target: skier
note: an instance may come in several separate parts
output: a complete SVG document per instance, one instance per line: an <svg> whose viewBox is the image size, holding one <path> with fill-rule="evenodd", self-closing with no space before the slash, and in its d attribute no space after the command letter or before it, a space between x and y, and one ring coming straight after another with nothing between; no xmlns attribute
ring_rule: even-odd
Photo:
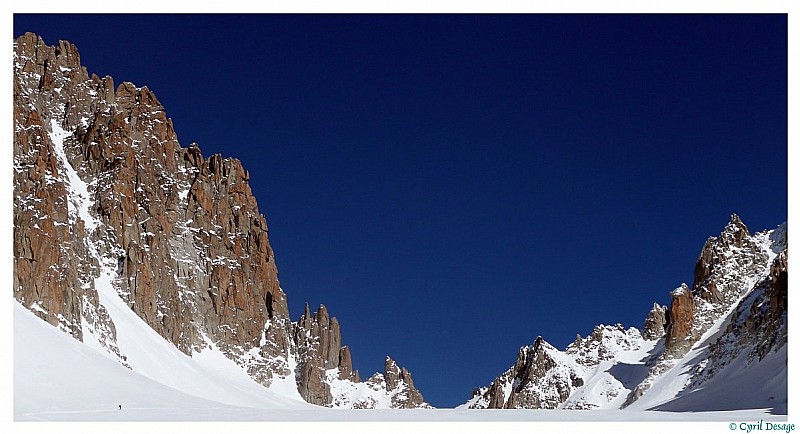
<svg viewBox="0 0 800 434"><path fill-rule="evenodd" d="M119 410L123 409L122 408L121 403L119 406Z"/></svg>

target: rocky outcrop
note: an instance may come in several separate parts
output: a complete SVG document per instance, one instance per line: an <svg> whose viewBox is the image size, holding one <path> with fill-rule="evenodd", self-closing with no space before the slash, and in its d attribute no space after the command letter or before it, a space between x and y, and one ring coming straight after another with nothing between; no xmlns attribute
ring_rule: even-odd
<svg viewBox="0 0 800 434"><path fill-rule="evenodd" d="M663 353L649 361L649 374L627 397L625 407L634 402L648 390L654 379L674 366L677 360L684 356L712 326L727 315L732 308L739 308L748 302L745 296L752 297L759 292L759 282L763 282L771 272L772 259L786 251L786 237L785 224L773 230L751 234L738 215L732 214L727 224L719 236L709 238L704 244L695 266L693 284L691 289L685 284L671 292L672 302L669 311L670 323L667 330ZM732 330L727 330L724 336L733 337ZM749 316L753 318L763 317L760 313Z"/></svg>
<svg viewBox="0 0 800 434"><path fill-rule="evenodd" d="M352 359L350 349L347 345L340 348L339 361L339 379L343 380L348 379L354 382L360 382L360 377L358 371L353 369Z"/></svg>
<svg viewBox="0 0 800 434"><path fill-rule="evenodd" d="M695 305L691 290L684 284L670 292L671 300L671 306L669 310L669 320L670 326L666 335L666 348L674 354L678 353L683 354L694 342L697 337L693 335L693 325L695 310Z"/></svg>
<svg viewBox="0 0 800 434"><path fill-rule="evenodd" d="M706 362L693 368L691 378L691 387L700 387L717 373L733 363L736 358L742 357L746 358L746 366L752 365L783 348L787 342L787 257L785 249L772 262L768 276L764 279L737 305L727 326L721 335L708 345L708 358Z"/></svg>
<svg viewBox="0 0 800 434"><path fill-rule="evenodd" d="M28 33L15 42L15 167L16 211L15 239L15 292L27 307L39 302L51 322L57 322L80 338L80 317L88 320L94 328L114 326L104 323L95 299L98 281L112 281L115 292L151 327L186 354L204 347L208 339L235 357L243 356L250 348L259 347L265 359L288 354L286 329L289 325L286 297L280 289L266 222L248 185L249 176L240 161L215 155L205 159L196 145L182 149L162 105L149 89L122 82L115 90L112 79L89 76L74 45L61 40L56 48L47 46L38 36ZM273 373L288 374L287 366L249 366L251 373L267 386ZM43 294L37 281L53 263L64 268L55 276L45 278L56 283ZM23 224L27 217L42 221L38 228ZM41 169L42 180L28 175ZM262 331L266 333L266 342L261 346Z"/></svg>
<svg viewBox="0 0 800 434"><path fill-rule="evenodd" d="M405 368L399 367L396 362L387 356L384 368L384 378L387 390L398 392L392 394L392 403L394 408L415 408L427 405L421 393L416 389L410 372Z"/></svg>
<svg viewBox="0 0 800 434"><path fill-rule="evenodd" d="M683 284L671 292L670 308L654 304L644 323L643 331L620 326L598 326L586 337L579 336L562 352L538 337L533 345L520 349L514 365L487 386L473 391L472 397L463 405L467 408L554 408L569 409L624 408L643 396L658 377L674 367L712 326L727 321L727 325L716 341L710 343L702 356L687 362L693 368L687 388L696 387L730 364L741 352L754 363L778 351L786 342L786 319L787 257L785 224L774 230L751 234L735 213L719 236L709 238L702 249L695 267L695 281L691 287Z"/></svg>
<svg viewBox="0 0 800 434"><path fill-rule="evenodd" d="M350 350L348 346L340 346L341 340L340 328L337 320L329 316L327 309L323 304L313 315L306 303L304 315L293 325L293 344L297 351L298 361L296 378L300 395L308 402L323 406L363 409L382 408L430 408L419 391L415 386L410 372L405 368L401 368L388 355L385 361L384 372L375 374L363 383L360 382L358 371L353 371Z"/></svg>
<svg viewBox="0 0 800 434"><path fill-rule="evenodd" d="M333 369L337 370L337 378L358 382L358 372L353 372L349 348L341 345L341 335L339 323L335 317L331 319L325 306L321 305L312 316L308 304L306 304L304 313L294 325L293 339L298 351L300 376L297 378L299 394L308 402L320 405L330 405L333 401L330 386L326 381L328 371Z"/></svg>
<svg viewBox="0 0 800 434"><path fill-rule="evenodd" d="M692 291L700 298L707 303L728 307L749 288L746 281L749 277L762 272L769 266L768 261L769 254L761 247L758 239L752 235L737 214L732 214L729 222L718 237L712 237L707 240L696 263Z"/></svg>
<svg viewBox="0 0 800 434"><path fill-rule="evenodd" d="M68 43L43 49L34 35L26 34L15 43L15 72L25 80L14 81L14 227L14 271L13 278L14 296L41 318L71 334L78 339L82 338L81 318L84 301L84 282L80 279L83 269L80 253L71 247L86 234L83 221L77 221L70 215L67 194L66 173L57 156L56 147L48 133L50 122L48 114L42 111L45 103L26 97L31 93L53 92L54 77L62 74L59 63L71 73L79 64L75 58L77 52Z"/></svg>
<svg viewBox="0 0 800 434"><path fill-rule="evenodd" d="M657 303L654 303L653 307L645 320L642 330L642 338L649 340L656 340L664 336L667 327L669 323L669 311L665 306L661 306Z"/></svg>
<svg viewBox="0 0 800 434"><path fill-rule="evenodd" d="M492 382L489 386L473 392L473 398L468 404L469 408L542 408L551 409L556 408L568 398L574 388L583 385L582 372L574 363L563 366L557 350L539 336L532 345L521 348L512 367Z"/></svg>
<svg viewBox="0 0 800 434"><path fill-rule="evenodd" d="M117 296L150 327L188 356L214 345L267 388L275 378L295 378L301 396L319 405L331 405L329 370L336 370L338 380L358 382L349 348L342 346L338 320L330 317L323 305L312 317L308 311L296 324L289 317L286 295L280 287L274 253L269 243L267 223L249 186L250 175L239 160L218 155L204 156L197 144L181 147L167 112L151 90L126 82L116 85L111 77L99 78L82 66L77 48L64 40L51 47L35 34L27 33L14 41L14 262L13 285L15 298L45 320L81 340L89 335L125 365L126 356L117 346L116 327L100 299Z"/></svg>
<svg viewBox="0 0 800 434"><path fill-rule="evenodd" d="M584 338L578 335L575 341L567 346L565 353L573 358L578 363L586 367L593 367L604 361L615 359L619 352L637 350L641 347L642 336L637 328L631 327L627 329L621 324L614 325L601 325L595 326L592 332Z"/></svg>
<svg viewBox="0 0 800 434"><path fill-rule="evenodd" d="M597 325L586 338L578 335L573 343L567 346L566 351L560 351L540 337L536 339L533 345L521 348L518 353L514 366L494 380L489 386L473 391L473 396L466 404L466 408L540 408L545 409L566 408L585 409L592 408L596 405L575 396L578 390L584 387L587 380L600 364L614 361L622 352L639 350L643 340L639 331L633 327L626 329L620 324L612 325Z"/></svg>
<svg viewBox="0 0 800 434"><path fill-rule="evenodd" d="M385 361L383 373L376 373L362 383L355 382L336 378L337 370L329 371L328 378L332 386L334 407L360 409L391 408L403 409L420 408L433 408L425 402L423 396L415 386L411 375L407 369L398 366L396 362L387 356Z"/></svg>
<svg viewBox="0 0 800 434"><path fill-rule="evenodd" d="M750 305L750 314L743 323L745 333L739 333L748 337L756 346L755 352L751 356L761 360L769 353L784 346L788 342L787 323L786 318L788 310L788 262L787 251L783 250L772 262L768 278L762 284L764 293L762 297L763 303L755 302Z"/></svg>
<svg viewBox="0 0 800 434"><path fill-rule="evenodd" d="M695 266L693 285L690 290L685 284L672 292L672 304L670 308L670 326L667 333L666 348L672 356L679 357L686 353L712 324L746 293L753 288L754 279L759 280L768 272L770 255L775 253L770 250L772 243L765 239L768 235L764 233L753 236L737 214L732 214L728 223L718 237L711 237L705 242Z"/></svg>

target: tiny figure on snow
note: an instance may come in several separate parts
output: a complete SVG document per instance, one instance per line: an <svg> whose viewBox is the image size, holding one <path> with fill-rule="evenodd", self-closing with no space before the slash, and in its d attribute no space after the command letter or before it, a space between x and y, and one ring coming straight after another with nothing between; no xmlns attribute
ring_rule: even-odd
<svg viewBox="0 0 800 434"><path fill-rule="evenodd" d="M119 408L120 411L122 409L122 405L120 403Z"/></svg>

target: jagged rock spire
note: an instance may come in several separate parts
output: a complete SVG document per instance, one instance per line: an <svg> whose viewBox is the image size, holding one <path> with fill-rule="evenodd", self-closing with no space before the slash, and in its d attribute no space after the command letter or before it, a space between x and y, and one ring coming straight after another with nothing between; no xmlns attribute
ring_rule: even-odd
<svg viewBox="0 0 800 434"><path fill-rule="evenodd" d="M424 401L423 396L415 386L410 372L405 367L401 368L391 357L387 355L385 360L383 377L388 391L404 392L392 394L392 399L393 405L397 408L414 408L427 405Z"/></svg>
<svg viewBox="0 0 800 434"><path fill-rule="evenodd" d="M644 322L642 333L643 338L650 340L656 340L663 336L669 323L668 310L666 306L661 306L657 303L654 303L652 308Z"/></svg>
<svg viewBox="0 0 800 434"><path fill-rule="evenodd" d="M613 402L613 408L625 408L645 394L655 379L671 369L724 314L728 313L735 302L742 300L724 334L708 348L708 360L696 363L691 374L698 384L731 362L731 348L750 351L747 360L761 360L786 343L786 261L785 226L779 226L777 230L751 234L738 216L734 214L719 236L709 238L702 249L695 271L695 282L691 287L684 283L672 291L670 308L654 303L647 316L641 333L635 328L624 329L621 325L596 326L586 338L579 335L564 351L558 351L538 335L532 345L520 348L513 366L486 386L473 391L472 396L466 404L467 408L557 408L589 409L606 406ZM639 359L639 365L617 357L629 351ZM650 349L642 360L640 351L643 347Z"/></svg>
<svg viewBox="0 0 800 434"><path fill-rule="evenodd" d="M341 380L358 381L358 373L353 371L350 349L342 345L339 322L321 305L313 317L308 306L297 324L290 321L287 300L279 282L266 222L249 185L250 175L239 160L218 155L204 156L196 142L182 148L164 107L149 88L124 81L116 87L112 78L88 74L74 45L62 40L53 48L36 35L28 32L14 41L14 297L42 318L79 339L88 331L123 365L126 357L117 346L115 325L98 295L97 281L108 286L150 327L189 356L213 345L260 383L269 388L275 377L296 379L300 393L310 402L330 406L329 372L337 369Z"/></svg>
<svg viewBox="0 0 800 434"><path fill-rule="evenodd" d="M670 292L671 300L671 306L669 310L669 321L670 325L667 333L665 345L670 350L674 352L684 351L694 343L693 326L694 321L695 305L691 290L684 282L682 285Z"/></svg>

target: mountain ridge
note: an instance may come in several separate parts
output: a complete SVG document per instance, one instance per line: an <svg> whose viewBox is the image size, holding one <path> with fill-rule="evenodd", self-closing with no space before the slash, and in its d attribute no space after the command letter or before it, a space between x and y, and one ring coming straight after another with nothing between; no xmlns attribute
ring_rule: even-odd
<svg viewBox="0 0 800 434"><path fill-rule="evenodd" d="M539 336L532 345L520 348L514 365L486 386L473 390L473 395L461 408L623 409L629 407L678 411L691 411L682 401L710 383L724 388L714 377L718 375L740 385L749 372L771 372L759 366L773 366L783 361L783 370L770 380L771 390L753 387L756 391L748 397L750 404L730 399L719 410L749 405L764 405L784 415L787 410L786 346L787 284L787 238L786 223L752 235L738 216L733 214L719 236L707 239L698 257L692 286L682 284L670 292L672 302L668 308L654 303L641 330L633 327L598 325L586 338L579 336L561 352ZM736 364L742 372L735 373L729 364ZM707 391L702 393L709 401L716 402ZM658 390L650 392L654 384ZM697 406L699 401L689 398Z"/></svg>
<svg viewBox="0 0 800 434"><path fill-rule="evenodd" d="M267 222L247 184L251 176L239 160L213 155L205 158L196 143L182 148L163 106L149 89L126 82L115 87L112 78L89 75L75 47L62 40L53 48L31 33L15 40L14 243L14 296L36 315L88 345L106 352L120 364L136 371L141 364L121 324L138 318L187 356L219 350L264 387L285 389L316 405L350 408L405 408L428 407L408 372L387 356L383 371L363 381L353 367L351 349L341 342L340 324L322 304L313 315L308 306L296 322L289 317L287 297L279 283L275 255L268 241ZM601 325L560 351L540 337L529 347L523 347L507 377L472 397L486 396L486 407L537 408L599 408L598 396L622 407L639 405L663 376L692 352L714 326L724 326L725 335L736 339L710 342L707 365L692 365L696 386L710 381L725 363L744 357L772 362L786 342L786 235L751 235L735 214L719 237L708 238L695 268L695 282L672 290L670 308L654 305L641 329ZM589 372L614 361L607 372L620 384L610 389ZM775 337L759 347L745 339L751 335ZM776 251L754 251L766 238L774 242ZM763 313L752 309L765 304L771 307ZM737 266L725 265L728 252Z"/></svg>
<svg viewBox="0 0 800 434"><path fill-rule="evenodd" d="M27 33L14 41L14 192L14 297L41 318L78 339L110 352L120 363L135 370L137 361L128 356L135 344L118 335L119 301L183 353L190 356L214 345L264 387L294 379L303 398L318 405L334 405L327 371L337 369L341 381L358 383L348 346L342 346L338 322L322 305L312 319L309 313L292 322L269 241L266 221L249 186L250 175L239 160L216 154L206 158L194 142L186 148L180 146L170 118L152 91L125 81L115 88L113 78L89 75L75 46L63 40L51 47L35 34ZM393 399L359 403L366 408L381 402L391 407L427 407L421 394L402 378L391 388L382 390ZM399 389L417 392L400 397Z"/></svg>

